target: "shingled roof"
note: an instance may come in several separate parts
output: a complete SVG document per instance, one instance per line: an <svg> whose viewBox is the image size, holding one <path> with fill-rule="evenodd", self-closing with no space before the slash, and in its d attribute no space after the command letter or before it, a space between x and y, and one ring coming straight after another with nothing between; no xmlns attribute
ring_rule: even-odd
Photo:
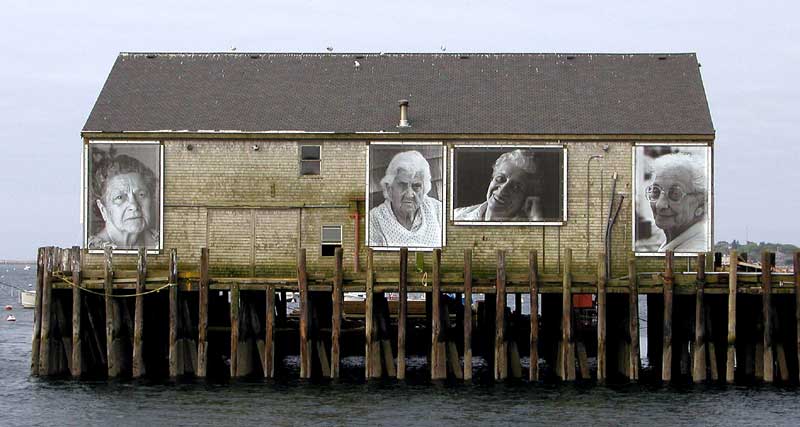
<svg viewBox="0 0 800 427"><path fill-rule="evenodd" d="M157 53L121 53L118 58L82 131L88 132L188 131L253 132L398 132L399 99L409 99L410 128L402 131L423 134L542 134L591 135L630 134L696 134L713 135L714 131L695 54L347 54Z"/></svg>

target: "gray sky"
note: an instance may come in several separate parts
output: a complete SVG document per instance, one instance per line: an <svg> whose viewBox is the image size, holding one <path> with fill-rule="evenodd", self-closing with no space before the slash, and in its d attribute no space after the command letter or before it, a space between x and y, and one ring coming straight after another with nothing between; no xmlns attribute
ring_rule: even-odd
<svg viewBox="0 0 800 427"><path fill-rule="evenodd" d="M323 52L329 44L338 52L438 52L442 44L451 52L697 52L716 132L715 163L715 239L720 240L745 239L800 244L800 229L796 225L800 199L792 189L800 176L800 147L795 127L800 121L800 89L796 83L800 59L799 7L791 1L761 1L746 3L719 1L499 1L367 1L361 2L300 0L283 2L133 1L14 2L3 6L0 40L5 66L0 67L0 132L3 148L0 162L0 258L33 258L37 246L81 244L80 206L80 131L119 51L228 51L233 45L240 51L287 52Z"/></svg>

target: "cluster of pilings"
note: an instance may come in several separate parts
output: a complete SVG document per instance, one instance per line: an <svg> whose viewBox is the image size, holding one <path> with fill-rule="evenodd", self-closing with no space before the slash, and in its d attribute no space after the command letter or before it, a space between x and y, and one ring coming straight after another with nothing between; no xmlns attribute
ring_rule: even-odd
<svg viewBox="0 0 800 427"><path fill-rule="evenodd" d="M610 279L603 254L598 257L596 270L588 273L572 271L572 250L564 250L558 274L540 274L536 250L529 252L528 271L506 271L506 252L498 249L494 276L474 274L471 249L464 252L462 272L441 272L441 249L431 252L431 275L415 280L408 275L408 250L399 250L399 272L375 272L372 251L368 251L366 272L344 272L341 247L336 250L332 277L309 276L304 249L298 250L296 278L209 277L209 250L201 249L199 271L179 271L177 251L168 252L167 270L148 271L146 250L139 249L137 271L115 270L111 249L105 251L102 269L87 270L86 252L76 247L69 249L49 247L39 249L31 371L34 376L69 375L76 377L231 377L288 375L287 361L298 360L300 378L340 377L344 356L363 357L364 378L406 378L409 357L425 356L430 380L473 380L473 360L483 360L488 367L485 375L499 382L508 378L579 380L592 380L598 383L639 380L744 382L753 381L796 383L800 375L800 291L800 251L794 257L794 273L772 273L769 252L762 255L762 272L737 272L737 253L732 251L730 271L706 271L706 254L698 254L695 272L675 272L672 252L665 254L662 272L637 272L637 258L630 256L627 275ZM640 295L647 295L647 364L640 361ZM575 295L592 295L597 316L573 308ZM364 292L365 298L357 310L343 302L345 292ZM407 297L411 293L425 293L424 307ZM300 301L293 313L286 308L295 293ZM523 314L523 294L527 295L528 314ZM512 294L515 302L513 311L506 303ZM484 294L484 300L474 304L477 294Z"/></svg>

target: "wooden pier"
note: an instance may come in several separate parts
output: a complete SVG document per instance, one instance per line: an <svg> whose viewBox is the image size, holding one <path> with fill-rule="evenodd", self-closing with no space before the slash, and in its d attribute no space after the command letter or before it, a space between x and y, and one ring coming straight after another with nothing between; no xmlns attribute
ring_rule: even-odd
<svg viewBox="0 0 800 427"><path fill-rule="evenodd" d="M425 356L430 380L472 381L476 375L472 358L481 357L489 368L483 375L496 381L527 378L531 383L545 380L594 381L600 384L630 381L751 383L800 383L800 273L800 251L794 255L794 273L772 273L769 253L762 254L762 272L737 272L737 254L732 251L729 271L712 271L704 253L697 256L695 272L676 272L672 253L666 254L661 272L639 272L636 258L630 255L626 276L609 278L604 255L599 255L596 271L573 271L571 250L563 251L558 274L541 274L536 250L529 252L528 271L506 271L506 251L497 250L495 275L480 275L473 270L472 250L464 251L462 272L442 272L440 249L430 252L431 274L417 278L409 274L408 250L400 249L398 272L373 271L373 253L368 250L365 272L345 271L340 247L335 253L333 274L326 277L307 271L305 250L299 250L294 277L217 277L209 275L209 250L202 248L199 269L181 270L176 250L159 256L160 263L149 263L145 250L139 251L136 270L117 269L112 251L105 251L102 266L87 263L83 249L39 248L31 375L122 378L286 376L286 357L297 355L299 378L340 378L344 357L363 357L364 378L407 378L409 356ZM596 324L577 317L573 298L589 294L596 302ZM647 322L647 369L641 365L639 335L643 320ZM355 310L343 300L346 292L364 292L363 310ZM425 309L412 316L410 293L425 293ZM639 319L639 295L647 296L647 319ZM287 313L286 306L294 294L299 299L296 312ZM528 314L522 315L522 294L528 295ZM506 301L513 296L516 303L513 312ZM387 300L388 293L397 294L397 302ZM484 301L470 303L481 293Z"/></svg>

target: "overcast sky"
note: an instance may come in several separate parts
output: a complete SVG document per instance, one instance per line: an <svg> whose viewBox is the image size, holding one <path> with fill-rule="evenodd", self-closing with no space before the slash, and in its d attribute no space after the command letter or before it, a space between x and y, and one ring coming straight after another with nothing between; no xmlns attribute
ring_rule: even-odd
<svg viewBox="0 0 800 427"><path fill-rule="evenodd" d="M226 51L234 46L240 51L287 52L323 52L329 44L338 52L438 52L442 44L451 52L697 52L716 133L715 148L715 240L745 239L800 244L800 197L794 191L800 176L800 143L796 127L800 122L800 89L797 84L800 65L800 10L794 1L762 1L742 5L727 1L517 1L395 1L387 2L303 1L238 3L231 1L117 1L5 2L0 20L0 45L5 65L0 68L0 132L3 150L0 156L0 258L34 259L37 246L81 244L80 206L80 131L119 51Z"/></svg>

